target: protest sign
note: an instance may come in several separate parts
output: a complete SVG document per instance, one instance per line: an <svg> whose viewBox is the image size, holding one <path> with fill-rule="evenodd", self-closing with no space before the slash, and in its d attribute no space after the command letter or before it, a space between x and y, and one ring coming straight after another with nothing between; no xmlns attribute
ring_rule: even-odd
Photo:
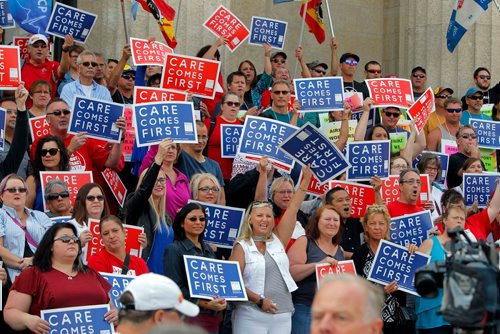
<svg viewBox="0 0 500 334"><path fill-rule="evenodd" d="M448 167L449 159L449 155L444 153L428 151L422 151L415 159L413 162L413 168L417 168L418 163L422 158L424 154L430 154L438 156L440 160L441 170L441 175L437 176L435 181L441 184L445 183Z"/></svg>
<svg viewBox="0 0 500 334"><path fill-rule="evenodd" d="M451 155L459 151L455 140L453 140L441 139L440 147L440 151L448 155Z"/></svg>
<svg viewBox="0 0 500 334"><path fill-rule="evenodd" d="M463 193L465 201L466 206L472 206L475 201L477 201L480 208L484 208L487 207L491 194L496 188L497 180L500 174L496 173L463 173Z"/></svg>
<svg viewBox="0 0 500 334"><path fill-rule="evenodd" d="M138 104L150 102L156 102L179 101L187 101L187 93L185 92L178 91L167 89L151 87L141 86L134 86L134 100L135 104Z"/></svg>
<svg viewBox="0 0 500 334"><path fill-rule="evenodd" d="M397 200L400 194L399 191L399 175L390 175L389 177L382 179L381 195L383 200L386 205ZM420 191L420 195L416 203L417 206L423 206L424 203L430 199L431 187L428 174L421 174L420 177L421 184Z"/></svg>
<svg viewBox="0 0 500 334"><path fill-rule="evenodd" d="M391 144L391 152L392 154L396 154L400 152L400 150L407 146L408 133L406 132L395 132L393 133L389 133Z"/></svg>
<svg viewBox="0 0 500 334"><path fill-rule="evenodd" d="M329 183L327 182L321 184L316 178L312 175L307 188L307 193L318 196L322 196L330 189L329 187ZM299 185L301 184L303 179L304 175L305 174L301 173L300 182L296 183Z"/></svg>
<svg viewBox="0 0 500 334"><path fill-rule="evenodd" d="M173 49L167 45L157 41L150 41L142 39L130 37L130 45L132 57L133 62L135 66L146 65L152 65L163 66L165 59L165 53L173 53Z"/></svg>
<svg viewBox="0 0 500 334"><path fill-rule="evenodd" d="M110 307L109 304L104 304L100 305L82 306L63 308L40 310L40 317L49 323L51 333L69 333L76 334L99 333L104 333L111 334L115 333L113 324L105 320L105 314L109 311Z"/></svg>
<svg viewBox="0 0 500 334"><path fill-rule="evenodd" d="M347 171L347 180L370 180L372 176L376 175L383 178L389 176L390 156L390 140L384 140L382 141L369 141L347 142L347 158L351 166Z"/></svg>
<svg viewBox="0 0 500 334"><path fill-rule="evenodd" d="M14 36L13 39L13 45L19 47L20 57L22 59L27 59L29 55L28 47L28 43L29 37L24 37Z"/></svg>
<svg viewBox="0 0 500 334"><path fill-rule="evenodd" d="M315 78L293 79L295 94L300 104L300 112L316 112L320 111L325 112L344 109L344 101L343 92L344 90L342 77L323 77L319 78Z"/></svg>
<svg viewBox="0 0 500 334"><path fill-rule="evenodd" d="M369 118L367 124L367 129L371 127L375 124L376 114L378 112L376 108L372 108L369 112ZM356 120L358 123L362 117L363 111L355 111L353 112L352 113L352 120Z"/></svg>
<svg viewBox="0 0 500 334"><path fill-rule="evenodd" d="M370 79L364 80L367 86L371 97L373 101L373 107L388 107L390 106L403 108L407 108L414 103L411 81L407 79L393 78L379 78L377 79Z"/></svg>
<svg viewBox="0 0 500 334"><path fill-rule="evenodd" d="M321 282L326 276L333 275L344 274L348 273L351 274L356 275L356 272L353 260L346 260L344 261L338 261L336 266L332 264L326 263L317 263L315 269L317 285L318 289Z"/></svg>
<svg viewBox="0 0 500 334"><path fill-rule="evenodd" d="M135 129L133 125L133 113L132 109L130 105L124 105L124 115L126 122L126 130L123 135L122 148L122 152L124 156L124 160L128 162L131 161L131 158L134 146L135 138Z"/></svg>
<svg viewBox="0 0 500 334"><path fill-rule="evenodd" d="M491 149L500 149L500 125L497 121L477 119L470 118L469 123L474 129L478 138L478 147L482 148Z"/></svg>
<svg viewBox="0 0 500 334"><path fill-rule="evenodd" d="M120 274L116 273L111 274L111 273L100 272L101 276L106 279L111 286L111 288L108 293L110 297L111 302L112 302L116 309L121 309L122 305L119 300L121 295L127 287L130 282L135 278L135 276L125 275Z"/></svg>
<svg viewBox="0 0 500 334"><path fill-rule="evenodd" d="M387 285L396 280L399 290L418 296L414 283L414 278L416 270L428 264L431 258L428 255L418 252L411 255L405 247L382 239L380 242L376 253L368 276L368 280L384 285Z"/></svg>
<svg viewBox="0 0 500 334"><path fill-rule="evenodd" d="M97 15L83 10L56 2L48 23L46 30L47 33L64 39L65 35L72 35L74 40L83 44L85 44L90 33L97 19Z"/></svg>
<svg viewBox="0 0 500 334"><path fill-rule="evenodd" d="M480 150L481 158L482 162L483 162L485 167L485 171L490 172L497 172L497 161L496 150L490 149L481 148Z"/></svg>
<svg viewBox="0 0 500 334"><path fill-rule="evenodd" d="M428 238L428 232L434 227L430 211L426 210L421 212L391 218L390 225L390 240L395 243L406 247L410 244L415 244L418 248L424 240Z"/></svg>
<svg viewBox="0 0 500 334"><path fill-rule="evenodd" d="M190 200L188 201L202 205L205 209L206 221L206 228L204 236L204 241L215 245L218 247L232 249L234 243L240 232L240 228L245 211L244 209L201 202Z"/></svg>
<svg viewBox="0 0 500 334"><path fill-rule="evenodd" d="M328 138L330 141L334 142L338 140L340 136L341 121L337 121L339 122L334 122L323 124L320 128L320 130L324 136ZM350 142L354 141L354 137L355 131L357 125L357 121L355 120L349 120L348 122L349 130L348 139L346 139Z"/></svg>
<svg viewBox="0 0 500 334"><path fill-rule="evenodd" d="M248 38L250 32L240 19L222 5L220 5L218 9L204 22L203 26L204 26L217 37L223 37L229 41L226 44L230 51L232 52Z"/></svg>
<svg viewBox="0 0 500 334"><path fill-rule="evenodd" d="M4 150L5 142L5 135L6 117L7 113L6 109L0 107L0 151L2 151Z"/></svg>
<svg viewBox="0 0 500 334"><path fill-rule="evenodd" d="M124 207L124 203L126 198L127 190L124 184L117 173L117 172L109 168L107 168L101 172L102 175L113 194L118 203L122 207Z"/></svg>
<svg viewBox="0 0 500 334"><path fill-rule="evenodd" d="M220 140L221 150L221 158L234 158L238 151L239 141L240 141L243 125L239 124L221 124L220 129L221 133L220 134L221 142Z"/></svg>
<svg viewBox="0 0 500 334"><path fill-rule="evenodd" d="M353 111L361 109L363 106L363 93L350 91L351 92L344 92L344 101L348 103Z"/></svg>
<svg viewBox="0 0 500 334"><path fill-rule="evenodd" d="M349 163L345 160L342 152L310 123L306 123L299 129L280 144L279 149L293 157L298 162L304 166L310 165L312 172L319 181L323 183L339 175L350 167Z"/></svg>
<svg viewBox="0 0 500 334"><path fill-rule="evenodd" d="M283 50L283 46L285 41L286 32L288 23L283 21L255 16L252 16L250 32L250 37L249 44L252 45L263 46L261 45L267 43L276 49Z"/></svg>
<svg viewBox="0 0 500 334"><path fill-rule="evenodd" d="M123 104L88 98L81 96L75 96L73 102L73 111L70 116L70 123L68 133L75 134L82 132L86 133L88 137L103 140L114 143L120 143L122 131L115 124L118 118L124 116L124 108Z"/></svg>
<svg viewBox="0 0 500 334"><path fill-rule="evenodd" d="M8 2L7 0L0 0L0 25L3 29L14 28L16 27L15 22L11 13Z"/></svg>
<svg viewBox="0 0 500 334"><path fill-rule="evenodd" d="M488 103L490 104L483 104L483 105L480 110L481 114L483 114L490 117L493 117L493 112L494 104L492 103Z"/></svg>
<svg viewBox="0 0 500 334"><path fill-rule="evenodd" d="M137 146L140 147L158 144L165 138L169 138L178 143L198 143L195 119L192 102L156 102L134 105L134 123Z"/></svg>
<svg viewBox="0 0 500 334"><path fill-rule="evenodd" d="M285 139L290 137L297 129L295 126L275 120L262 117L248 116L245 121L241 137L238 154L243 154L245 158L254 157L249 160L257 160L264 156L268 156L273 164L279 168L290 171L293 165L293 159L279 149L278 145L282 143Z"/></svg>
<svg viewBox="0 0 500 334"><path fill-rule="evenodd" d="M36 116L38 117L29 118L30 133L31 135L32 142L36 142L41 138L49 135L50 133L50 127L48 123L47 124L46 116Z"/></svg>
<svg viewBox="0 0 500 334"><path fill-rule="evenodd" d="M351 218L358 218L362 217L365 213L367 206L375 204L375 192L372 186L368 185L360 184L352 182L340 181L333 180L329 182L329 189L333 189L335 187L340 187L344 188L349 195L351 202L352 207L351 214Z"/></svg>
<svg viewBox="0 0 500 334"><path fill-rule="evenodd" d="M420 133L424 127L431 113L435 110L435 105L433 89L429 87L411 106L407 111L409 118L415 121L415 126L418 133Z"/></svg>
<svg viewBox="0 0 500 334"><path fill-rule="evenodd" d="M44 208L45 211L49 211L48 210L45 199L45 188L48 182L53 179L58 179L66 183L69 189L70 197L71 207L74 207L76 196L80 188L85 184L93 182L93 177L91 171L54 171L56 172L48 171L40 171L40 178Z"/></svg>
<svg viewBox="0 0 500 334"><path fill-rule="evenodd" d="M15 90L18 86L21 79L20 60L19 47L6 45L0 45L0 90Z"/></svg>
<svg viewBox="0 0 500 334"><path fill-rule="evenodd" d="M72 218L71 216L58 216L54 217L49 218L55 223L61 223L68 222L73 219Z"/></svg>
<svg viewBox="0 0 500 334"><path fill-rule="evenodd" d="M196 256L184 255L184 261L190 294L191 298L199 298L212 300L215 297L223 298L229 301L246 301L248 300L238 261L233 261L219 260Z"/></svg>
<svg viewBox="0 0 500 334"><path fill-rule="evenodd" d="M220 62L212 60L173 54L166 54L164 69L162 73L161 87L164 88L182 91L190 91L195 96L203 98L213 99L215 95L216 91L217 82L220 70Z"/></svg>

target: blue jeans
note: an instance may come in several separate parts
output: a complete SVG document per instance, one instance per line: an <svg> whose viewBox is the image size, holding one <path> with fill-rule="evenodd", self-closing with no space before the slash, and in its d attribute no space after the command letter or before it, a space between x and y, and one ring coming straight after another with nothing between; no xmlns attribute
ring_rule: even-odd
<svg viewBox="0 0 500 334"><path fill-rule="evenodd" d="M295 311L292 317L292 334L309 334L310 330L311 320L311 306L306 305L302 304L294 304Z"/></svg>

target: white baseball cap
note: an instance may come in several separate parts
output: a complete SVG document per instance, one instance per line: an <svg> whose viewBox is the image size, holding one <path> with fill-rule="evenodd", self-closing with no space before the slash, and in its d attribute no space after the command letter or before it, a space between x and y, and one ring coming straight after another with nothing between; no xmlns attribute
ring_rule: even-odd
<svg viewBox="0 0 500 334"><path fill-rule="evenodd" d="M48 44L48 40L45 35L39 34L35 34L31 36L28 41L28 45L32 45L38 41L43 41L47 46Z"/></svg>
<svg viewBox="0 0 500 334"><path fill-rule="evenodd" d="M175 309L183 314L192 317L199 315L199 307L193 303L184 299L182 292L174 281L164 276L152 273L148 273L136 277L127 287L124 292L128 291L133 295L134 301L134 305L126 305L126 308L142 311L147 311L167 309Z"/></svg>

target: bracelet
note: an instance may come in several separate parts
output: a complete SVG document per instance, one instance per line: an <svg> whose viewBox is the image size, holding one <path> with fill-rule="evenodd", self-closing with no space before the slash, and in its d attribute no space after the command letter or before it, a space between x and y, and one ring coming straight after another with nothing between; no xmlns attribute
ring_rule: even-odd
<svg viewBox="0 0 500 334"><path fill-rule="evenodd" d="M261 295L259 301L256 303L259 308L262 308L265 297Z"/></svg>
<svg viewBox="0 0 500 334"><path fill-rule="evenodd" d="M62 52L66 53L69 52L69 48L62 48L62 50L61 48Z"/></svg>

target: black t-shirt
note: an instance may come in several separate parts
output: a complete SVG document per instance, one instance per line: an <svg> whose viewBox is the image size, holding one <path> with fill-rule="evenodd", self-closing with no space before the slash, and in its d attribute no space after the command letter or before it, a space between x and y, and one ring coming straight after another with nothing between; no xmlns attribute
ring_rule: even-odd
<svg viewBox="0 0 500 334"><path fill-rule="evenodd" d="M363 100L370 96L369 93L368 89L365 82L361 82L361 83L356 81L350 82L345 82L344 80L344 92L361 92L363 95Z"/></svg>
<svg viewBox="0 0 500 334"><path fill-rule="evenodd" d="M344 224L343 222L343 227L341 245L344 250L348 252L352 252L361 245L362 241L362 233L364 233L364 230L359 218L347 218Z"/></svg>

